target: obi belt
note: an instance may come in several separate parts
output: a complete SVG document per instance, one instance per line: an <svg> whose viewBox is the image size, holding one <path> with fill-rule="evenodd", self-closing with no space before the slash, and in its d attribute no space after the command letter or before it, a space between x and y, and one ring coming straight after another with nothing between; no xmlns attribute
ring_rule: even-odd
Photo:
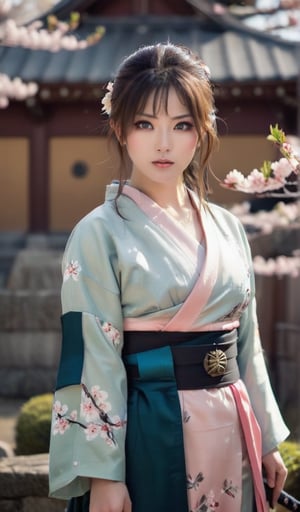
<svg viewBox="0 0 300 512"><path fill-rule="evenodd" d="M124 347L123 358L128 378L128 417L126 447L126 480L133 507L133 512L188 512L186 474L181 411L178 394L178 389L195 389L231 386L245 439L252 472L257 512L268 512L267 506L261 470L261 437L259 428L244 388L239 378L239 373L236 359L237 353L237 330L227 332L211 332L201 333L128 331L124 333Z"/></svg>

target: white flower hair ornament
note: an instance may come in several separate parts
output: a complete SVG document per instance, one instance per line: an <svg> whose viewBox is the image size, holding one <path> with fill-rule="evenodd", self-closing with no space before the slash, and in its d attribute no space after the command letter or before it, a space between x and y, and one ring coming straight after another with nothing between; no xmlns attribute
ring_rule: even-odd
<svg viewBox="0 0 300 512"><path fill-rule="evenodd" d="M102 113L104 113L108 115L109 116L111 112L111 100L113 89L113 82L109 81L106 87L106 89L107 91L101 101L102 105Z"/></svg>

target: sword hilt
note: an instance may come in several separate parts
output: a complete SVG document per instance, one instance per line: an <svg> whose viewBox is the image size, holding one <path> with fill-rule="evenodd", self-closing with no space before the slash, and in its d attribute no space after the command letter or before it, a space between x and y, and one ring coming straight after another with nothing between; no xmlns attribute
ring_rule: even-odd
<svg viewBox="0 0 300 512"><path fill-rule="evenodd" d="M278 503L282 506L288 510L293 511L298 511L300 512L300 501L295 498L291 495L286 492L287 491L282 490L278 499ZM267 499L270 504L272 504L272 499L273 489L269 487L266 481L264 479L264 482L266 494Z"/></svg>

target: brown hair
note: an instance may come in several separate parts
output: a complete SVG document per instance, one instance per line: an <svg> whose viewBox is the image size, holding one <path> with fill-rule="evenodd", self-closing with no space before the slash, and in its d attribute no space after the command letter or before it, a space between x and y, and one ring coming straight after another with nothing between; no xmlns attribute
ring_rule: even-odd
<svg viewBox="0 0 300 512"><path fill-rule="evenodd" d="M180 99L187 107L193 119L199 137L200 147L196 152L193 160L185 170L183 176L185 185L198 193L200 198L204 199L208 192L207 176L210 165L210 158L218 140L215 128L213 92L206 67L199 57L187 48L168 43L142 47L125 59L121 65L114 80L111 102L110 122L112 127L117 127L118 135L118 150L121 158L120 175L121 179L119 193L122 189L122 183L129 170L126 148L122 143L126 141L126 136L128 129L132 124L137 113L142 111L151 93L153 93L153 112L157 112L162 104L166 108L170 88L174 88ZM114 139L114 131L111 127L111 133Z"/></svg>

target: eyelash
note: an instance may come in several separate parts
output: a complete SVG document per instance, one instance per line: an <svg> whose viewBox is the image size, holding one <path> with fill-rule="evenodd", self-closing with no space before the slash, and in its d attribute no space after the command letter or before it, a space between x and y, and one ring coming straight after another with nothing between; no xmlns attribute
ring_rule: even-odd
<svg viewBox="0 0 300 512"><path fill-rule="evenodd" d="M134 126L138 129L149 129L150 126L152 129L152 124L148 121L144 120L140 120L136 122L135 121Z"/></svg>
<svg viewBox="0 0 300 512"><path fill-rule="evenodd" d="M183 128L179 128L183 130L183 131L187 131L192 129L193 128L193 124L189 122L185 121L178 123L175 128L179 129L177 128L180 126L184 126L184 128L182 129Z"/></svg>
<svg viewBox="0 0 300 512"><path fill-rule="evenodd" d="M140 120L136 122L135 121L134 126L138 129L142 129L148 130L151 128L153 128L153 125L148 121L144 120ZM175 129L178 130L187 131L192 129L193 128L193 124L189 122L185 121L183 121L176 124Z"/></svg>

